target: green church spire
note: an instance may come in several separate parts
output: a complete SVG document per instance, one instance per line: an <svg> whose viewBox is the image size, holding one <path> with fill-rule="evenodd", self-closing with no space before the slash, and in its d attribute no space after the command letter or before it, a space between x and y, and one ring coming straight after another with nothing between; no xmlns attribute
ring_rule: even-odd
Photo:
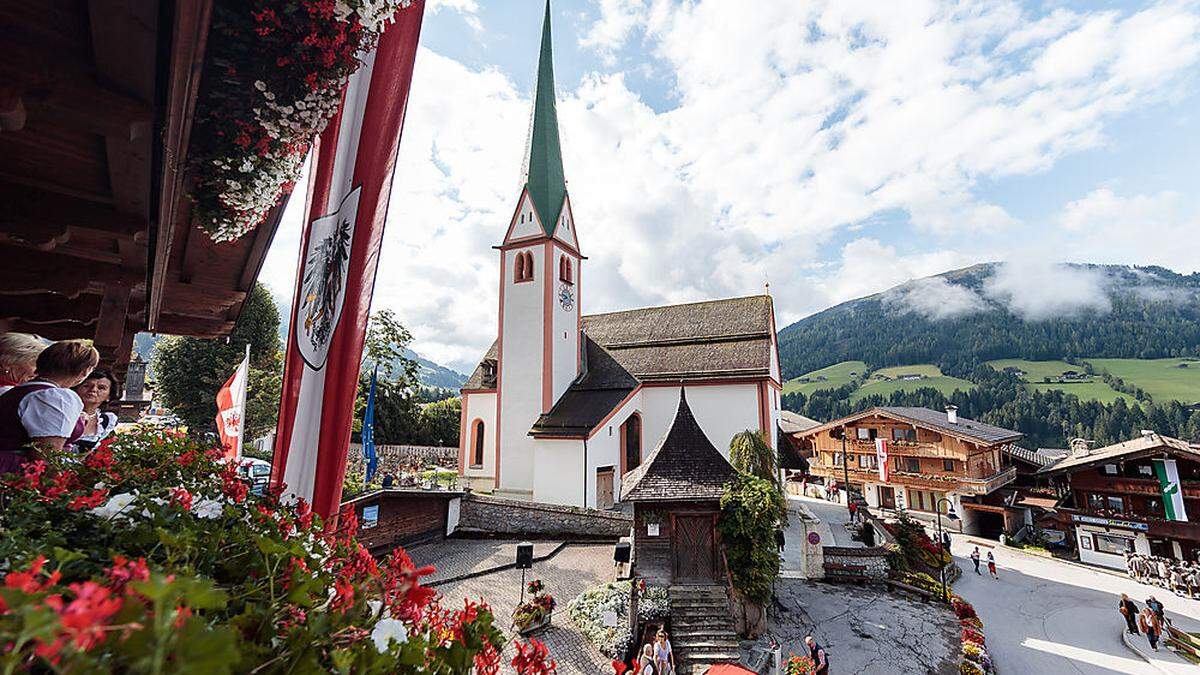
<svg viewBox="0 0 1200 675"><path fill-rule="evenodd" d="M552 49L550 2L547 0L543 26L535 95L526 184L547 236L553 234L566 192L556 109Z"/></svg>

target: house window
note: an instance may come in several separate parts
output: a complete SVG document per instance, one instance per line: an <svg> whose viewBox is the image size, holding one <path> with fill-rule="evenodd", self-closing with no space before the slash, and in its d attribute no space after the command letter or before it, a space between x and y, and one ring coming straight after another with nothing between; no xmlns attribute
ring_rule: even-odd
<svg viewBox="0 0 1200 675"><path fill-rule="evenodd" d="M833 466L842 466L843 462L843 454L836 452L831 453Z"/></svg>
<svg viewBox="0 0 1200 675"><path fill-rule="evenodd" d="M1153 470L1152 466L1148 465L1139 465L1137 468L1138 474L1142 476L1153 476Z"/></svg>
<svg viewBox="0 0 1200 675"><path fill-rule="evenodd" d="M1103 495L1090 493L1086 495L1088 508L1092 510L1103 510L1105 507L1105 501Z"/></svg>
<svg viewBox="0 0 1200 675"><path fill-rule="evenodd" d="M641 430L642 426L640 414L634 412L621 426L621 442L623 449L623 455L625 464L624 471L629 471L639 466L642 460L641 447Z"/></svg>
<svg viewBox="0 0 1200 675"><path fill-rule="evenodd" d="M893 440L916 442L916 430L912 428L902 428L896 427L891 429Z"/></svg>
<svg viewBox="0 0 1200 675"><path fill-rule="evenodd" d="M472 425L472 460L471 465L475 467L482 467L484 459L484 431L485 429L483 420L476 420Z"/></svg>
<svg viewBox="0 0 1200 675"><path fill-rule="evenodd" d="M1120 555L1133 551L1133 541L1127 538L1103 534L1093 533L1094 544L1094 548L1097 552Z"/></svg>
<svg viewBox="0 0 1200 675"><path fill-rule="evenodd" d="M912 473L919 473L921 469L919 458L909 457L904 458L905 464L905 471Z"/></svg>
<svg viewBox="0 0 1200 675"><path fill-rule="evenodd" d="M1146 504L1147 510L1150 515L1160 515L1163 513L1162 500L1155 498L1146 498Z"/></svg>
<svg viewBox="0 0 1200 675"><path fill-rule="evenodd" d="M873 455L862 454L858 456L859 468L865 470L877 468L877 458Z"/></svg>
<svg viewBox="0 0 1200 675"><path fill-rule="evenodd" d="M904 470L903 458L899 456L893 457L893 464L894 470L899 471Z"/></svg>
<svg viewBox="0 0 1200 675"><path fill-rule="evenodd" d="M943 459L942 463L944 472L953 473L955 470L955 461L952 459Z"/></svg>
<svg viewBox="0 0 1200 675"><path fill-rule="evenodd" d="M1113 464L1106 464L1101 467L1101 473L1104 475L1117 475L1118 471L1117 465Z"/></svg>
<svg viewBox="0 0 1200 675"><path fill-rule="evenodd" d="M864 427L856 428L857 440L874 440L877 436L877 429Z"/></svg>
<svg viewBox="0 0 1200 675"><path fill-rule="evenodd" d="M1108 496L1106 499L1106 508L1111 511L1120 512L1124 512L1124 501L1122 497L1116 496Z"/></svg>

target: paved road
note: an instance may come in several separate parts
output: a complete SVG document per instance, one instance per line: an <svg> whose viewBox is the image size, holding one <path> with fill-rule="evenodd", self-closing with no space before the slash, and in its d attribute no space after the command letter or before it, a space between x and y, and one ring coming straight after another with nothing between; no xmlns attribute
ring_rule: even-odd
<svg viewBox="0 0 1200 675"><path fill-rule="evenodd" d="M954 590L971 602L984 622L988 646L1001 673L1055 673L1156 675L1190 669L1200 674L1200 667L1181 665L1181 660L1165 651L1152 655L1164 668L1159 669L1139 659L1119 641L1124 621L1115 608L1121 592L1128 593L1141 607L1151 594L1164 603L1168 615L1184 630L1200 630L1200 602L1179 597L1160 588L1144 585L1125 578L997 546L993 548L998 564L1000 580L975 575L968 556L974 544L965 537L955 536L951 549L964 573ZM1149 652L1144 638L1138 637L1139 643Z"/></svg>
<svg viewBox="0 0 1200 675"><path fill-rule="evenodd" d="M860 542L852 540L850 534L844 527L848 520L848 513L844 505L819 499L788 495L789 506L800 504L821 521L823 526L818 530L821 535L822 543L826 545L845 546L863 546ZM796 523L789 523L789 536L784 540L789 549L796 525Z"/></svg>

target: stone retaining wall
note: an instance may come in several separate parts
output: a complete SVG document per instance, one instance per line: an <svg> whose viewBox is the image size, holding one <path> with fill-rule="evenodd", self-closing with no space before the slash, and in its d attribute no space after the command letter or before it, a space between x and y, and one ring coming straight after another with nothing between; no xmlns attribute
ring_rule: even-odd
<svg viewBox="0 0 1200 675"><path fill-rule="evenodd" d="M632 517L623 513L575 507L520 501L468 494L461 501L458 533L464 535L494 535L510 537L614 540L628 535L632 524Z"/></svg>
<svg viewBox="0 0 1200 675"><path fill-rule="evenodd" d="M829 566L845 565L863 568L860 574L874 580L882 580L888 578L890 570L887 548L879 547L865 548L829 546L823 546L823 554L827 580L837 578L838 573Z"/></svg>

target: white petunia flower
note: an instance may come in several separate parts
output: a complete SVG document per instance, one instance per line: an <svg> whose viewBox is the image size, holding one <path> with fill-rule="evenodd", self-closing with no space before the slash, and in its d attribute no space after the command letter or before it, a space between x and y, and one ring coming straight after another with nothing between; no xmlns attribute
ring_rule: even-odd
<svg viewBox="0 0 1200 675"><path fill-rule="evenodd" d="M90 509L88 513L107 520L112 520L119 516L126 518L129 516L121 513L137 500L137 493L122 493L111 497L104 505Z"/></svg>
<svg viewBox="0 0 1200 675"><path fill-rule="evenodd" d="M403 623L399 620L391 618L383 618L376 625L371 634L371 638L374 643L377 650L381 653L386 653L392 640L401 643L405 642L407 638L407 632Z"/></svg>

